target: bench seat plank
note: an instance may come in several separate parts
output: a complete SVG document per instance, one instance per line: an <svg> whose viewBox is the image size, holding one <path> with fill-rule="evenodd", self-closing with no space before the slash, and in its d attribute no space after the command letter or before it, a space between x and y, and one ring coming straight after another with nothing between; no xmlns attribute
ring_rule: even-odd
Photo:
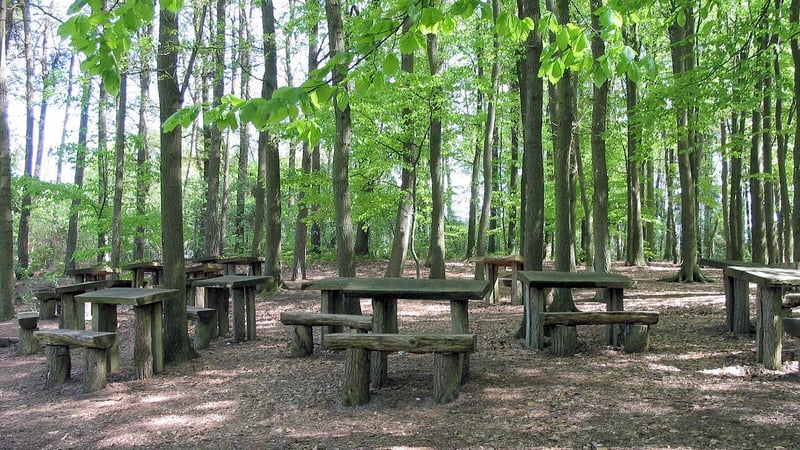
<svg viewBox="0 0 800 450"><path fill-rule="evenodd" d="M368 331L372 329L372 317L365 315L339 314L327 313L294 312L283 312L280 316L281 322L286 325L323 326L343 326L355 329L364 330Z"/></svg>
<svg viewBox="0 0 800 450"><path fill-rule="evenodd" d="M106 349L111 347L116 341L116 332L105 332L69 329L55 329L53 330L42 330L34 332L34 334L41 344L45 345L66 346L78 346L90 348Z"/></svg>
<svg viewBox="0 0 800 450"><path fill-rule="evenodd" d="M476 334L417 334L413 335L393 334L355 334L334 333L326 335L324 346L332 350L352 348L358 348L376 351L403 351L411 353L466 353L475 351L477 339Z"/></svg>
<svg viewBox="0 0 800 450"><path fill-rule="evenodd" d="M543 313L545 326L553 326L557 325L570 326L578 325L637 324L652 325L658 323L659 317L659 313L650 311L599 311L595 312L553 312Z"/></svg>

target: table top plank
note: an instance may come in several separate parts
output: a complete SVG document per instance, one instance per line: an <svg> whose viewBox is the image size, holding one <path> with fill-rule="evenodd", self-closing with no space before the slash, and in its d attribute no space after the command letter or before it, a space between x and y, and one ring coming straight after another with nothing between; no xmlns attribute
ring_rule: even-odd
<svg viewBox="0 0 800 450"><path fill-rule="evenodd" d="M178 291L174 289L129 288L107 288L78 295L74 298L80 302L111 304L140 306L153 303L160 302L174 298Z"/></svg>
<svg viewBox="0 0 800 450"><path fill-rule="evenodd" d="M800 286L800 270L793 269L766 267L737 267L734 266L725 268L723 273L727 276L743 280L763 286L770 287L781 287Z"/></svg>
<svg viewBox="0 0 800 450"><path fill-rule="evenodd" d="M490 286L487 281L477 280L451 279L375 278L329 278L316 280L304 285L303 289L311 289L325 291L342 291L345 296L364 298L387 298L411 300L476 300L483 299Z"/></svg>
<svg viewBox="0 0 800 450"><path fill-rule="evenodd" d="M506 266L519 265L524 264L524 258L519 255L507 255L503 256L487 256L474 258L473 261L478 263L498 265L502 266Z"/></svg>
<svg viewBox="0 0 800 450"><path fill-rule="evenodd" d="M623 289L630 288L634 286L633 280L623 275L612 273L586 272L531 271L520 271L518 274L519 278L523 283L535 288L612 288Z"/></svg>
<svg viewBox="0 0 800 450"><path fill-rule="evenodd" d="M193 285L196 287L213 287L232 288L254 286L269 283L273 281L273 276L256 276L234 275L227 275L218 277L194 280Z"/></svg>
<svg viewBox="0 0 800 450"><path fill-rule="evenodd" d="M146 269L159 270L163 270L164 268L163 264L158 261L146 261L144 262L140 262L132 263L122 266L122 270Z"/></svg>

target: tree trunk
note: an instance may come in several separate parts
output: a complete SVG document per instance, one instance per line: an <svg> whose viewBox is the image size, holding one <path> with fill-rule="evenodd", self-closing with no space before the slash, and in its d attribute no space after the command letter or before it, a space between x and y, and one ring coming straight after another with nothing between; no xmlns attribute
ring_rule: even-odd
<svg viewBox="0 0 800 450"><path fill-rule="evenodd" d="M139 79L140 87L138 118L138 131L137 150L135 206L137 217L142 218L147 214L147 197L152 185L148 166L149 152L149 146L147 122L147 112L150 101L149 96L151 57L149 52L141 51L139 62L142 68ZM147 231L141 222L136 228L134 242L133 261L139 261L144 259L147 240L145 235ZM150 38L152 33L152 26L146 26L141 33L143 37Z"/></svg>
<svg viewBox="0 0 800 450"><path fill-rule="evenodd" d="M108 126L107 121L108 95L102 80L99 85L97 126L98 132L97 136L98 140L98 147L96 152L97 168L97 206L95 211L98 224L104 222L106 214L106 207L108 203L108 194L109 184L108 175L109 169L108 156ZM99 264L107 260L107 253L105 249L107 244L107 233L104 227L98 227L97 232L97 253L96 262Z"/></svg>
<svg viewBox="0 0 800 450"><path fill-rule="evenodd" d="M246 197L249 192L248 166L250 147L250 133L251 125L243 120L239 128L239 147L237 171L235 222L236 249L237 253L244 253L246 240L245 231L245 215ZM251 44L249 29L249 19L245 5L246 1L239 1L239 23L238 32L239 48L238 61L240 69L240 94L242 98L250 98L250 92L249 85L252 66L250 50Z"/></svg>
<svg viewBox="0 0 800 450"><path fill-rule="evenodd" d="M7 48L7 39L0 39L0 321L10 320L14 316L15 312L13 303L15 286L13 246L13 226L11 176L11 157L10 134L8 112L8 90L6 70ZM6 2L0 2L0 36L6 36L7 25Z"/></svg>
<svg viewBox="0 0 800 450"><path fill-rule="evenodd" d="M524 266L526 270L541 270L543 259L544 225L544 153L542 139L543 113L543 81L537 75L540 65L540 58L543 46L540 33L532 30L526 41L524 58L519 61L517 69L520 87L522 125L523 135L523 196L525 200L522 206L523 211L521 253L525 259ZM517 0L519 18L529 17L538 23L541 15L540 6L538 0Z"/></svg>
<svg viewBox="0 0 800 450"><path fill-rule="evenodd" d="M265 208L266 230L265 274L271 276L279 287L281 283L281 190L280 157L277 141L277 137L261 132L259 139L259 146L265 145L266 169L266 201ZM262 98L269 99L277 88L277 51L275 37L275 28L274 5L272 0L266 0L261 3L263 33L266 38L264 44L265 69L262 90Z"/></svg>
<svg viewBox="0 0 800 450"><path fill-rule="evenodd" d="M762 116L762 112L757 106L752 109L752 124L749 173L750 173L749 184L750 188L751 212L750 220L752 237L751 242L751 249L752 261L758 263L767 263L766 246L765 209L764 181L762 171L763 163ZM755 93L757 97L763 94L763 80L759 79L756 84Z"/></svg>
<svg viewBox="0 0 800 450"><path fill-rule="evenodd" d="M37 134L38 140L36 150L36 158L34 168L34 178L41 179L41 171L42 161L45 150L45 144L44 140L47 114L50 98L53 94L54 90L55 79L50 75L48 44L48 37L50 24L49 20L45 18L44 27L41 34L42 42L42 46L40 59L42 87L38 127Z"/></svg>
<svg viewBox="0 0 800 450"><path fill-rule="evenodd" d="M511 144L510 148L511 156L511 165L509 168L509 181L508 192L510 198L515 199L519 194L519 169L520 165L519 142L519 122L515 121L511 129ZM508 208L507 215L508 219L507 224L507 235L505 245L505 251L509 254L517 254L517 225L519 214L515 201Z"/></svg>
<svg viewBox="0 0 800 450"><path fill-rule="evenodd" d="M125 160L125 143L126 133L125 126L127 111L127 73L121 73L120 90L118 96L116 119L115 154L115 170L112 219L111 236L111 266L115 268L121 267L120 261L121 257L121 230L124 174ZM116 273L111 276L117 279L120 274Z"/></svg>
<svg viewBox="0 0 800 450"><path fill-rule="evenodd" d="M62 173L64 157L64 154L66 150L67 129L70 119L73 93L74 77L74 70L75 55L73 54L70 58L68 69L68 73L66 97L64 107L64 115L62 123L62 131L57 154L56 183L62 183Z"/></svg>
<svg viewBox="0 0 800 450"><path fill-rule="evenodd" d="M206 200L203 231L204 241L204 255L208 257L220 256L220 204L219 200L220 190L220 172L221 160L222 132L218 124L213 123L207 125L208 138L207 142L208 150L205 174L206 180ZM218 107L225 92L225 42L226 20L225 8L226 0L216 0L216 16L214 33L208 38L213 41L212 50L213 59L211 63L212 81L212 107Z"/></svg>
<svg viewBox="0 0 800 450"><path fill-rule="evenodd" d="M592 219L594 242L594 258L592 262L592 266L595 272L604 273L609 272L611 263L609 244L609 234L608 173L607 169L605 135L607 126L608 106L609 80L605 80L601 86L593 86L591 148L594 189L592 207ZM599 34L594 33L591 41L592 57L597 61L605 55L605 46L603 38ZM590 4L592 12L592 27L600 30L599 10L603 7L602 0L592 0ZM628 121L629 130L628 145L629 156L626 161L631 160L631 122L629 114ZM626 82L628 105L630 109L631 95L636 95L635 87L631 93L631 88ZM629 220L629 227L632 225Z"/></svg>
<svg viewBox="0 0 800 450"><path fill-rule="evenodd" d="M500 69L498 52L500 47L499 38L496 29L496 25L499 12L498 0L492 0L493 23L492 30L493 49L491 56L490 92L488 98L486 120L484 128L482 153L483 161L483 194L480 219L478 227L476 249L476 256L481 257L487 255L487 247L490 217L492 208L493 166L492 150L495 137L496 108ZM484 279L484 268L483 264L476 264L475 279Z"/></svg>
<svg viewBox="0 0 800 450"><path fill-rule="evenodd" d="M83 86L83 91L81 101L79 124L76 149L74 173L74 184L77 190L82 190L84 182L84 176L86 155L89 114L89 103L91 98L92 84L90 80L85 80ZM69 220L66 242L65 269L65 273L72 269L76 269L76 262L74 258L74 254L77 249L78 226L79 210L81 204L81 200L80 196L74 196L71 202L71 212Z"/></svg>
<svg viewBox="0 0 800 450"><path fill-rule="evenodd" d="M744 127L744 116L734 112L731 122L731 140L734 144L731 157L730 168L729 229L730 237L729 258L736 261L742 261L744 256L744 202L742 188L742 176L743 172L741 155L742 149L742 142Z"/></svg>
<svg viewBox="0 0 800 450"><path fill-rule="evenodd" d="M419 158L419 149L414 134L414 127L412 111L408 106L402 109L402 117L403 125L409 137L405 141L403 145L403 162L401 170L400 185L401 196L396 213L393 239L390 257L385 275L387 277L401 277L403 273L403 266L409 246L412 220L414 212L414 196L417 174L417 166ZM408 74L412 74L414 70L414 54L401 54L401 70ZM404 34L410 30L411 20L407 18L403 26Z"/></svg>
<svg viewBox="0 0 800 450"><path fill-rule="evenodd" d="M352 134L350 108L349 103L340 105L339 96L334 96L334 104L336 135L333 152L332 175L336 228L336 246L339 277L351 277L356 275L355 264L351 197L349 183L349 158ZM326 0L325 5L329 34L329 46L331 58L345 51L345 41L343 24L341 14L341 5L339 0ZM339 67L333 70L333 85L341 91L347 91L347 85L344 78L346 74ZM348 299L345 306L347 312L360 312L360 304L357 299Z"/></svg>
<svg viewBox="0 0 800 450"><path fill-rule="evenodd" d="M429 279L446 279L445 268L445 215L442 161L442 119L443 111L437 109L431 112L430 129L430 168L432 207L431 216L431 229L429 255L430 268ZM431 77L436 79L441 69L441 64L438 53L438 38L435 33L427 34L427 54ZM443 88L438 84L433 96L444 96ZM436 0L430 0L431 7L435 7L440 3Z"/></svg>
<svg viewBox="0 0 800 450"><path fill-rule="evenodd" d="M24 176L33 177L34 137L34 96L33 79L34 75L31 22L30 13L30 4L28 0L20 0L23 22L23 33L26 70L25 94L26 112L26 122ZM27 270L29 266L29 242L30 218L32 203L32 196L29 190L26 190L23 196L20 212L17 239L17 264L21 270Z"/></svg>
<svg viewBox="0 0 800 450"><path fill-rule="evenodd" d="M782 261L787 262L793 261L792 249L793 243L791 216L791 205L789 191L789 186L787 176L787 166L788 140L783 128L783 97L777 94L775 102L775 133L777 137L777 155L780 205L779 214L779 223L778 228L781 245L779 249L780 256ZM779 44L776 44L773 62L775 80L782 80L782 74Z"/></svg>
<svg viewBox="0 0 800 450"><path fill-rule="evenodd" d="M768 71L763 76L764 96L762 102L762 134L763 166L762 171L765 176L763 180L764 214L765 239L767 260L770 264L779 263L779 258L775 226L775 185L773 179L773 161L774 155L773 150L774 140L772 132L773 123L772 98L773 83L771 75ZM770 45L770 36L766 35L760 38L762 51L768 53Z"/></svg>
<svg viewBox="0 0 800 450"><path fill-rule="evenodd" d="M634 266L646 266L646 260L644 252L644 236L642 214L642 204L640 170L640 166L642 159L640 145L641 140L639 122L637 117L638 93L638 86L636 82L626 75L625 79L626 93L626 103L628 158L626 158L626 167L628 175L628 238L626 248L626 264ZM599 26L599 21L594 14L593 19L598 21L597 26ZM630 42L631 46L636 46L636 42ZM592 39L600 39L598 36ZM636 41L635 37L630 41Z"/></svg>
<svg viewBox="0 0 800 450"><path fill-rule="evenodd" d="M165 288L178 289L177 301L166 302L164 306L163 336L166 362L181 362L189 358L188 322L186 310L185 293L186 286L185 277L181 167L181 126L176 126L171 132L161 131L161 206L168 206L161 208L163 258L164 266L164 283ZM166 9L160 9L158 64L158 87L160 111L160 120L162 124L171 116L180 109L182 95L177 82L177 52L180 47L178 40L178 22L176 14Z"/></svg>
<svg viewBox="0 0 800 450"><path fill-rule="evenodd" d="M466 249L464 259L467 260L472 257L475 253L477 230L477 224L479 187L481 160L482 153L477 141L473 147L473 156L471 168L469 206L467 222L467 238ZM477 102L476 113L481 109L483 95L479 93Z"/></svg>
<svg viewBox="0 0 800 450"><path fill-rule="evenodd" d="M674 174L672 168L674 160L674 150L667 146L664 153L666 195L667 201L665 238L664 247L664 260L670 261L677 263L677 252L676 248L677 240L677 234L675 221L674 202L674 192L673 188L674 182Z"/></svg>
<svg viewBox="0 0 800 450"><path fill-rule="evenodd" d="M800 261L800 206L800 189L796 189L800 184L800 164L796 163L800 160L800 108L795 107L795 126L793 152L794 166L793 170L794 196L794 207L792 213L793 245L793 253L794 261ZM800 98L800 38L795 34L790 43L792 56L794 67L794 99ZM790 23L797 27L800 23L800 0L792 0L790 10Z"/></svg>

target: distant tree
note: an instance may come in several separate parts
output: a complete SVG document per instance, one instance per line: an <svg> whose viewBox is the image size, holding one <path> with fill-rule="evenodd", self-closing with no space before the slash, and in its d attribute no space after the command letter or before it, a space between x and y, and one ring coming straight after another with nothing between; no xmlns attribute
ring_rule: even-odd
<svg viewBox="0 0 800 450"><path fill-rule="evenodd" d="M10 135L8 116L8 88L6 71L7 49L7 40L3 38L0 42L0 321L11 319L15 312L13 303L15 288L13 242L13 227L11 177L11 158ZM7 1L0 1L0 36L6 36L7 30Z"/></svg>

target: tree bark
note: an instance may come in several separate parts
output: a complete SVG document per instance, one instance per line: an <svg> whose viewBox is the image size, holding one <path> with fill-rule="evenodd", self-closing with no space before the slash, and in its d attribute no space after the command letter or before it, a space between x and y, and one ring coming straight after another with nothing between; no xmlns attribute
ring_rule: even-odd
<svg viewBox="0 0 800 450"><path fill-rule="evenodd" d="M744 116L734 112L731 119L731 140L734 144L731 156L730 169L729 220L729 248L728 257L733 260L738 261L743 260L744 254L744 207L742 187L742 175L743 171L741 154L742 150L742 136L744 129Z"/></svg>
<svg viewBox="0 0 800 450"><path fill-rule="evenodd" d="M8 90L6 70L7 48L7 39L0 39L0 321L11 319L15 313L13 302L15 285L13 246L13 217L12 210L10 133L8 117ZM0 36L6 36L7 25L6 2L0 0Z"/></svg>
<svg viewBox="0 0 800 450"><path fill-rule="evenodd" d="M188 322L186 310L185 293L186 288L185 277L181 167L181 126L176 126L171 132L161 131L161 205L166 207L161 207L163 257L164 261L164 284L166 288L177 289L178 301L166 302L164 306L163 336L166 362L180 362L189 358ZM177 80L178 25L177 14L161 8L159 25L158 78L158 87L161 124L181 108L182 96Z"/></svg>
<svg viewBox="0 0 800 450"><path fill-rule="evenodd" d="M793 153L794 165L793 171L794 195L794 207L792 213L793 245L793 253L794 261L800 261L800 206L800 189L796 189L800 184L800 153L800 108L795 107L795 125ZM790 43L792 56L794 67L794 99L800 98L800 38L795 34ZM800 0L792 0L790 10L790 23L797 27L800 23Z"/></svg>
<svg viewBox="0 0 800 450"><path fill-rule="evenodd" d="M336 244L339 276L346 277L356 276L355 263L351 197L349 183L349 157L352 135L350 107L349 103L342 103L340 96L336 94L334 101L336 136L334 145L332 167L332 175L336 228ZM329 34L329 42L330 56L333 57L345 51L345 41L343 24L341 14L341 5L339 0L326 0L325 5ZM347 86L344 78L346 74L339 67L333 70L333 83L340 92L347 92ZM360 304L357 299L347 299L345 307L346 312L360 312Z"/></svg>
<svg viewBox="0 0 800 450"><path fill-rule="evenodd" d="M437 108L432 111L430 123L430 168L432 207L431 216L431 229L429 255L430 268L429 279L446 279L445 268L445 219L444 192L442 166L442 119L443 111ZM427 34L427 54L431 77L436 79L441 69L441 64L438 53L438 38L435 33ZM443 87L437 84L436 90L433 95L444 96ZM438 3L436 0L430 0L430 7L436 7ZM435 105L441 104L436 100Z"/></svg>
<svg viewBox="0 0 800 450"><path fill-rule="evenodd" d="M115 268L121 267L120 261L121 257L121 230L124 174L125 160L125 147L126 130L125 126L127 113L127 73L121 73L120 90L118 96L116 119L115 154L114 189L112 210L111 244L111 266ZM119 278L119 273L113 273L112 278Z"/></svg>
<svg viewBox="0 0 800 450"><path fill-rule="evenodd" d="M611 261L609 245L609 233L608 176L606 156L605 133L607 128L609 80L605 80L601 86L593 86L591 148L594 189L592 207L592 219L594 243L594 258L592 262L592 266L595 272L605 273L610 270ZM599 33L594 33L591 42L592 56L596 62L605 55L605 43ZM604 6L602 0L592 0L590 4L592 12L592 28L600 30L599 10ZM629 162L632 148L630 111L631 95L636 95L635 88L631 91L631 86L626 82L626 97L629 110L628 122L629 130L628 142ZM628 227L633 226L629 219ZM629 207L631 192L629 188Z"/></svg>
<svg viewBox="0 0 800 450"><path fill-rule="evenodd" d="M277 141L277 137L262 131L259 137L259 147L265 146L266 170L266 201L265 208L266 230L265 274L272 276L277 286L281 284L281 192L280 157ZM265 70L262 88L262 98L270 99L277 88L277 51L275 37L275 28L274 5L272 0L266 0L261 3L263 33L265 37L264 48Z"/></svg>
<svg viewBox="0 0 800 450"><path fill-rule="evenodd" d="M98 101L97 130L98 147L96 153L97 175L97 196L95 213L98 223L102 223L106 215L106 207L108 203L108 192L109 188L108 173L109 171L107 107L108 109L108 95L102 79L99 84ZM107 244L107 233L103 227L97 227L97 251L96 262L99 264L107 260L107 253L105 249Z"/></svg>
<svg viewBox="0 0 800 450"><path fill-rule="evenodd" d="M26 0L20 0L20 4L23 18L23 30L24 48L26 69L25 84L26 120L24 176L33 177L34 137L34 96L33 79L34 75L31 22L30 13L30 2ZM32 194L26 189L21 204L17 238L17 264L21 270L27 270L29 266L29 242L30 218L32 203Z"/></svg>
<svg viewBox="0 0 800 450"><path fill-rule="evenodd" d="M81 100L79 124L75 157L74 178L74 185L78 190L82 190L84 182L84 176L86 155L89 114L89 103L91 98L92 84L90 80L83 81L83 91ZM68 229L66 241L65 273L72 269L76 269L76 262L74 258L74 254L77 249L78 226L79 210L81 204L81 200L80 196L74 196L71 202L71 213L69 219Z"/></svg>
<svg viewBox="0 0 800 450"><path fill-rule="evenodd" d="M204 241L203 251L205 256L210 257L220 256L221 245L220 240L220 179L222 132L218 124L213 123L207 125L207 146L208 150L205 174L206 180L206 200L203 231ZM225 8L226 0L216 0L216 16L214 32L208 39L213 40L211 70L212 96L211 103L212 107L219 107L225 90L224 78L225 68L225 42L226 20Z"/></svg>
<svg viewBox="0 0 800 450"><path fill-rule="evenodd" d="M147 112L150 101L149 96L151 61L150 53L142 50L140 57L141 70L139 79L140 87L138 118L138 138L136 142L137 151L136 162L136 183L135 202L136 214L140 219L146 215L147 209L146 200L152 184L148 165L149 153L149 146L147 120ZM143 224L139 224L136 228L134 240L133 261L139 261L144 259L147 240L145 235L147 231ZM146 26L141 33L143 37L151 38L152 33L152 26Z"/></svg>
<svg viewBox="0 0 800 450"><path fill-rule="evenodd" d="M245 233L245 212L246 196L249 191L248 167L250 147L250 135L251 125L243 121L239 128L239 149L237 171L236 200L235 211L235 223L236 249L237 253L244 253L246 240ZM250 98L249 82L252 66L250 50L251 44L249 29L249 20L245 6L247 0L239 0L239 26L238 30L239 50L238 56L240 71L240 93L242 98Z"/></svg>

